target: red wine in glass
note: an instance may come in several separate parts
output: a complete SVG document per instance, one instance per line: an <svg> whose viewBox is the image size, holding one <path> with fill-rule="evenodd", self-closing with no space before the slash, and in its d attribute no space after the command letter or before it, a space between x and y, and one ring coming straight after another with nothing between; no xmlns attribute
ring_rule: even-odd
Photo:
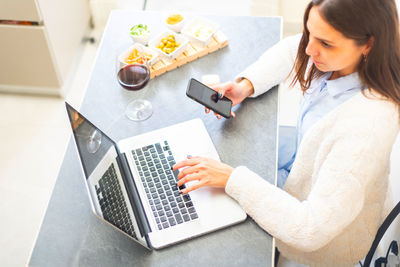
<svg viewBox="0 0 400 267"><path fill-rule="evenodd" d="M150 79L150 72L147 66L146 65L136 64L131 64L125 66L119 70L117 75L118 79L118 81L122 87L126 88L124 89L135 91L144 88Z"/></svg>

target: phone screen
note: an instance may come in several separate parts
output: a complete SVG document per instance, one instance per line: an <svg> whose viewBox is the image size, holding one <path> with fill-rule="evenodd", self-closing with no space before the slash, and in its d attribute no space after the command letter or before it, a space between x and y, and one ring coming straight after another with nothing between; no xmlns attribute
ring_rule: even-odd
<svg viewBox="0 0 400 267"><path fill-rule="evenodd" d="M232 105L232 101L224 96L222 99L218 99L218 93L214 90L200 82L192 78L189 82L188 87L186 92L187 96L219 114L226 118L230 118Z"/></svg>

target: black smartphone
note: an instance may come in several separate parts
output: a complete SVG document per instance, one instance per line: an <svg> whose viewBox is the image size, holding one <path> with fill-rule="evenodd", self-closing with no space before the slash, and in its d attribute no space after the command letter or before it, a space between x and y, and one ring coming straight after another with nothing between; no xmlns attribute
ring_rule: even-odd
<svg viewBox="0 0 400 267"><path fill-rule="evenodd" d="M189 82L186 92L186 95L190 98L210 109L226 118L230 118L231 116L232 101L226 97L219 98L220 94L216 91L205 85L197 80L192 78Z"/></svg>

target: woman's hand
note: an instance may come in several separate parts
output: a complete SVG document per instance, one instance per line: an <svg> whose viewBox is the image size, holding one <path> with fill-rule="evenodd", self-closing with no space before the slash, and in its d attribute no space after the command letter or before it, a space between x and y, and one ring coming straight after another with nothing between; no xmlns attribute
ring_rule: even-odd
<svg viewBox="0 0 400 267"><path fill-rule="evenodd" d="M209 86L213 89L219 93L221 93L221 99L224 95L225 96L231 100L232 100L232 106L234 106L240 103L246 98L255 92L253 86L250 81L246 79L242 79L239 83L233 82L230 81L225 83ZM214 112L214 113L219 120L222 116ZM230 116L235 117L234 111L233 113L232 111ZM207 107L206 110L207 115L210 111Z"/></svg>
<svg viewBox="0 0 400 267"><path fill-rule="evenodd" d="M209 158L199 157L190 157L189 155L187 159L177 163L173 166L173 170L175 171L181 168L185 168L178 174L178 181L177 185L181 186L187 182L197 180L197 183L180 191L185 194L196 189L206 186L222 187L223 188L225 187L230 176L234 168L228 165Z"/></svg>

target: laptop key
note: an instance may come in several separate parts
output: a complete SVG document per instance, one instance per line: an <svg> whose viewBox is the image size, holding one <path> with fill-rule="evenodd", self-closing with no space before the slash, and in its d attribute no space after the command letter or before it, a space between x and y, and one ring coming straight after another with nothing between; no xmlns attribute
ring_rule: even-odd
<svg viewBox="0 0 400 267"><path fill-rule="evenodd" d="M178 203L178 207L180 208L184 208L185 206L185 204L181 202L182 203Z"/></svg>
<svg viewBox="0 0 400 267"><path fill-rule="evenodd" d="M159 224L157 225L159 230L162 230L163 229L161 224Z"/></svg>
<svg viewBox="0 0 400 267"><path fill-rule="evenodd" d="M187 214L188 213L186 209L184 208L180 210L181 214Z"/></svg>
<svg viewBox="0 0 400 267"><path fill-rule="evenodd" d="M195 212L194 214L190 214L190 218L193 220L198 218L198 216Z"/></svg>
<svg viewBox="0 0 400 267"><path fill-rule="evenodd" d="M167 220L166 216L163 216L160 218L161 222L166 222Z"/></svg>
<svg viewBox="0 0 400 267"><path fill-rule="evenodd" d="M160 143L156 143L155 146L156 149L158 153L162 153L163 151L161 147Z"/></svg>
<svg viewBox="0 0 400 267"><path fill-rule="evenodd" d="M175 207L172 209L172 210L174 214L179 214L179 209Z"/></svg>
<svg viewBox="0 0 400 267"><path fill-rule="evenodd" d="M183 218L185 222L190 221L190 219L189 215L185 214L184 216L183 214Z"/></svg>
<svg viewBox="0 0 400 267"><path fill-rule="evenodd" d="M188 212L191 213L195 213L195 211L194 207L192 207L188 209Z"/></svg>
<svg viewBox="0 0 400 267"><path fill-rule="evenodd" d="M168 217L174 216L173 215L171 211L167 211L166 214Z"/></svg>
<svg viewBox="0 0 400 267"><path fill-rule="evenodd" d="M191 202L186 202L185 204L187 208L193 207L193 203L190 201Z"/></svg>
<svg viewBox="0 0 400 267"><path fill-rule="evenodd" d="M163 227L164 229L169 227L169 225L166 221L164 224L163 222Z"/></svg>
<svg viewBox="0 0 400 267"><path fill-rule="evenodd" d="M181 215L180 214L176 214L175 217L176 221L178 224L183 223L183 219Z"/></svg>
<svg viewBox="0 0 400 267"><path fill-rule="evenodd" d="M168 203L168 202L165 198L163 201L162 199L162 203L164 206L169 204Z"/></svg>
<svg viewBox="0 0 400 267"><path fill-rule="evenodd" d="M172 208L176 207L177 205L177 203L175 201L171 201L170 204Z"/></svg>
<svg viewBox="0 0 400 267"><path fill-rule="evenodd" d="M168 221L171 226L177 225L176 224L176 222L174 217L170 217L169 219L168 217Z"/></svg>

